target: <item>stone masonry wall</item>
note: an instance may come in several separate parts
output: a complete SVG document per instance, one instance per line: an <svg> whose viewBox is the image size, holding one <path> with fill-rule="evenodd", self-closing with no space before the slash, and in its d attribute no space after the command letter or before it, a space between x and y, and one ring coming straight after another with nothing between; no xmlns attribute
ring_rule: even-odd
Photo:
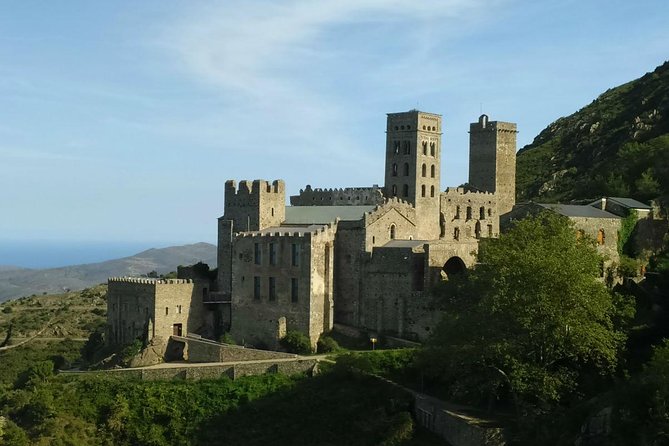
<svg viewBox="0 0 669 446"><path fill-rule="evenodd" d="M491 193L469 191L462 188L449 188L440 195L441 208L440 221L441 230L440 238L446 240L470 242L479 238L499 237L499 218L496 195Z"/></svg>
<svg viewBox="0 0 669 446"><path fill-rule="evenodd" d="M299 195L290 196L290 205L295 206L351 205L375 205L383 203L384 199L383 193L383 189L377 185L370 187L365 187L330 189L322 189L318 188L314 189L308 184L304 190L300 190Z"/></svg>

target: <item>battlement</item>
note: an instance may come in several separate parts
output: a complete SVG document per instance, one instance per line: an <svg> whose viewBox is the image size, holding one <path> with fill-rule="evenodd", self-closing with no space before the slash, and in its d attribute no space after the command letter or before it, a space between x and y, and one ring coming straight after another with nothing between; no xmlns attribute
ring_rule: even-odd
<svg viewBox="0 0 669 446"><path fill-rule="evenodd" d="M272 228L272 230L258 231L250 231L238 233L235 234L236 237L245 238L249 237L253 238L276 237L286 237L309 238L313 238L321 236L329 236L334 235L339 219L337 219L333 222L325 225L315 225L311 227L300 228L300 230L295 230L295 228L287 227Z"/></svg>
<svg viewBox="0 0 669 446"><path fill-rule="evenodd" d="M445 191L439 194L445 196L451 196L458 195L456 196L469 195L474 195L477 197L495 198L495 194L491 192L475 190L470 189L462 187L448 187Z"/></svg>
<svg viewBox="0 0 669 446"><path fill-rule="evenodd" d="M108 283L114 282L115 283L121 283L144 284L150 285L163 284L182 284L193 283L193 279L161 279L151 278L129 277L108 277Z"/></svg>
<svg viewBox="0 0 669 446"><path fill-rule="evenodd" d="M330 188L313 188L308 184L305 188L300 190L299 195L291 196L290 201L291 205L296 206L340 205L371 205L383 203L383 189L377 185L370 187Z"/></svg>
<svg viewBox="0 0 669 446"><path fill-rule="evenodd" d="M228 180L225 184L225 189L226 199L233 196L258 195L262 193L271 194L281 194L285 193L285 184L283 180L275 180L271 182L264 180L244 180L240 181L238 188L235 180Z"/></svg>
<svg viewBox="0 0 669 446"><path fill-rule="evenodd" d="M477 132L481 132L486 131L493 132L497 132L518 133L516 123L507 122L499 121L489 121L488 115L482 114L476 123L470 123L470 134L472 131Z"/></svg>

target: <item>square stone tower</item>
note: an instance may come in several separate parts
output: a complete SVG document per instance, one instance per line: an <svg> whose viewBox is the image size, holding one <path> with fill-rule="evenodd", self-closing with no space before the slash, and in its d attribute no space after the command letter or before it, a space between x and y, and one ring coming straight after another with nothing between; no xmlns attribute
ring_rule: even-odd
<svg viewBox="0 0 669 446"><path fill-rule="evenodd" d="M478 122L470 124L470 148L469 171L469 184L474 187L483 191L495 193L497 197L499 215L505 214L510 211L515 203L516 143L516 136L517 132L515 123L496 121L489 121L488 116L484 114L479 117Z"/></svg>
<svg viewBox="0 0 669 446"><path fill-rule="evenodd" d="M440 170L441 144L441 115L412 110L407 112L387 114L387 132L385 178L385 197L397 197L414 205L416 210L418 226L415 238L428 240L438 238L440 233L439 222Z"/></svg>

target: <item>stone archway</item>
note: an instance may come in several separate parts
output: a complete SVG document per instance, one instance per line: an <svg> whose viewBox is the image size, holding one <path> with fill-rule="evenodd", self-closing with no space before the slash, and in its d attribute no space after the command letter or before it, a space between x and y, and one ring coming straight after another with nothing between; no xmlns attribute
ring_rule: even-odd
<svg viewBox="0 0 669 446"><path fill-rule="evenodd" d="M445 278L451 277L454 275L463 274L466 270L466 266L463 260L459 256L454 256L449 259L444 265L442 269L442 276L445 275Z"/></svg>

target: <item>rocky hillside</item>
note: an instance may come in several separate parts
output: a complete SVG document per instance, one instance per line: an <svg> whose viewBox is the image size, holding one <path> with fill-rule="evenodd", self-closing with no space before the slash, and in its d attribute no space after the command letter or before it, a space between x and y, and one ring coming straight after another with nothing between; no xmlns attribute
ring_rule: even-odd
<svg viewBox="0 0 669 446"><path fill-rule="evenodd" d="M61 293L68 290L79 290L105 282L109 276L133 276L144 275L154 271L161 275L175 270L180 265L190 265L201 261L208 264L213 268L216 266L216 246L206 243L198 243L189 245L177 246L159 249L150 249L129 257L97 263L46 269L0 269L0 302L8 299L35 294L42 294Z"/></svg>
<svg viewBox="0 0 669 446"><path fill-rule="evenodd" d="M544 201L567 201L572 199L604 196L629 196L646 201L669 193L669 61L638 79L608 90L591 103L572 115L557 120L541 132L530 145L525 146L519 151L517 159L517 197L519 201L534 199Z"/></svg>

